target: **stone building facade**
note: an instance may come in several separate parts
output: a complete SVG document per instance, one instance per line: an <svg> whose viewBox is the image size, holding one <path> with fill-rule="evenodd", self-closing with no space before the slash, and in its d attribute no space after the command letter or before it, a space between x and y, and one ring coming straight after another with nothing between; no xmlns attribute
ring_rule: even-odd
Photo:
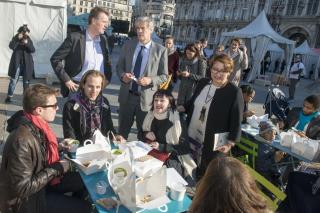
<svg viewBox="0 0 320 213"><path fill-rule="evenodd" d="M112 15L112 19L128 21L131 22L132 12L132 5L130 4L130 0L68 0L69 8L73 11L73 15L79 15L85 13L89 13L92 8L96 6L102 7L109 11Z"/></svg>
<svg viewBox="0 0 320 213"><path fill-rule="evenodd" d="M176 8L173 29L173 34L177 42L183 45L190 42L203 38L208 38L209 47L212 48L219 44L221 33L237 30L249 24L262 10L266 11L269 21L276 31L288 38L296 41L298 46L306 39L311 47L320 47L320 1L316 0L176 0Z"/></svg>
<svg viewBox="0 0 320 213"><path fill-rule="evenodd" d="M155 26L155 30L159 35L172 34L174 16L175 12L175 0L136 0L135 2L134 17L145 16L151 17L153 19Z"/></svg>

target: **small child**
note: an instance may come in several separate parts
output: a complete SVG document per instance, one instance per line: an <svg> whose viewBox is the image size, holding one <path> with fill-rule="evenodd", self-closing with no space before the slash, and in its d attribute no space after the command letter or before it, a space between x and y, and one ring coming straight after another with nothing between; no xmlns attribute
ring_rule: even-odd
<svg viewBox="0 0 320 213"><path fill-rule="evenodd" d="M255 95L255 91L251 86L247 85L241 85L240 87L242 91L244 102L243 120L243 123L247 123L246 122L247 117L249 117L255 114L255 112L248 109L248 106L250 102L252 102L253 99Z"/></svg>
<svg viewBox="0 0 320 213"><path fill-rule="evenodd" d="M275 167L275 163L279 162L284 156L284 152L277 151L269 144L267 143L272 143L272 142L276 137L278 131L276 126L270 121L264 121L259 123L259 133L260 134L255 137L256 140L260 141L258 149L258 155L256 163L256 170L263 176L274 184L279 186L279 181L278 181L280 174L276 166Z"/></svg>

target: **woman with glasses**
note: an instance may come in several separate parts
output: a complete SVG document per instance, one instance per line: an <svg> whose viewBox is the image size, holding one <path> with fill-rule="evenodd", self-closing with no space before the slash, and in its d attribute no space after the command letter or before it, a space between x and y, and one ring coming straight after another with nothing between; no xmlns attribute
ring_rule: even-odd
<svg viewBox="0 0 320 213"><path fill-rule="evenodd" d="M181 81L178 94L177 103L178 105L182 105L189 101L192 96L194 90L195 90L197 83L200 79L205 77L207 65L206 61L201 57L199 51L196 47L195 44L188 44L185 49L184 55L179 65L179 70L177 74Z"/></svg>
<svg viewBox="0 0 320 213"><path fill-rule="evenodd" d="M223 54L215 57L211 60L209 62L211 73L211 79L204 79L200 80L194 94L189 102L182 106L178 106L178 110L182 112L187 112L188 116L188 132L190 145L193 152L193 156L198 165L197 176L202 176L206 169L214 154L213 150L215 143L217 143L219 137L227 136L224 143L214 149L227 154L234 143L240 139L241 131L241 125L243 109L243 99L241 89L228 81L228 78L233 69L233 60L228 56Z"/></svg>
<svg viewBox="0 0 320 213"><path fill-rule="evenodd" d="M80 88L78 92L74 95L65 103L63 111L63 128L64 138L71 138L79 140L81 144L87 139L91 139L96 129L99 129L105 137L112 136L115 131L111 117L110 105L107 99L102 95L102 91L105 87L106 81L104 76L101 72L94 70L88 70L82 78L80 82ZM115 139L122 142L124 139L120 136L116 136Z"/></svg>

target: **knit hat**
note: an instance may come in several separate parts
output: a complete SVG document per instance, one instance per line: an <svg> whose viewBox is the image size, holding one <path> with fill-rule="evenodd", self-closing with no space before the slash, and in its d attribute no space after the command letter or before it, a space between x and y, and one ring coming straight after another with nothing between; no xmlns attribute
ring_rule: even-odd
<svg viewBox="0 0 320 213"><path fill-rule="evenodd" d="M268 132L272 130L278 131L277 130L277 129L275 125L270 121L261 121L259 124L259 133L260 135Z"/></svg>

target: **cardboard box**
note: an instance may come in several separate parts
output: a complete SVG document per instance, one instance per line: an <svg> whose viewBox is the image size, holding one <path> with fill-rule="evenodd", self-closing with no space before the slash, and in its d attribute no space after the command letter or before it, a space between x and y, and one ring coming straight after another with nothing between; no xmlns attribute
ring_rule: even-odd
<svg viewBox="0 0 320 213"><path fill-rule="evenodd" d="M107 167L105 167L106 163L111 156L110 151L107 150L99 144L89 144L82 147L78 148L76 153L76 157L75 159L71 159L73 162L77 164L78 168L82 170L86 175L89 175L103 170Z"/></svg>

